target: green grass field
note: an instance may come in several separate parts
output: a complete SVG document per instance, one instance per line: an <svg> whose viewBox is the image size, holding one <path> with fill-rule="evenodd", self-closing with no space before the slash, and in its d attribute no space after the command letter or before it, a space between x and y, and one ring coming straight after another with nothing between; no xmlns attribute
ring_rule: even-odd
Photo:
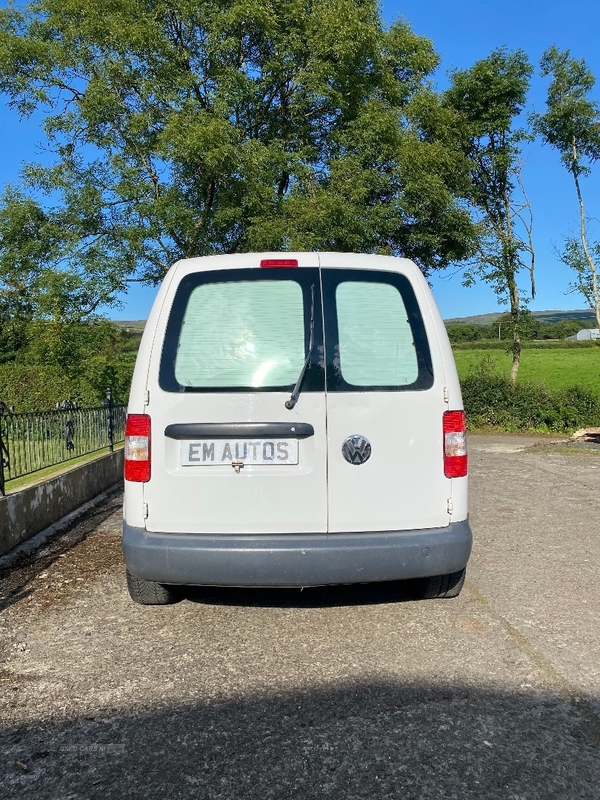
<svg viewBox="0 0 600 800"><path fill-rule="evenodd" d="M546 384L550 387L563 388L577 385L600 395L600 347L583 349L547 350L526 349L522 351L519 380ZM457 350L454 354L460 379L477 369L484 359L492 359L500 373L506 376L510 373L511 355L501 350Z"/></svg>

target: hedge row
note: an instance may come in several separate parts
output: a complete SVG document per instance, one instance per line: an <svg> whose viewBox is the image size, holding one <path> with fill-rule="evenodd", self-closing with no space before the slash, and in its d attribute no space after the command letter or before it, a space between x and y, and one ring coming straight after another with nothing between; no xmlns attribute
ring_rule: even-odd
<svg viewBox="0 0 600 800"><path fill-rule="evenodd" d="M463 398L469 429L473 430L489 426L494 426L509 431L571 432L579 428L600 426L600 396L577 386L564 389L553 389L541 384L522 382L512 385L508 379L496 374L482 374L470 373L461 383Z"/></svg>
<svg viewBox="0 0 600 800"><path fill-rule="evenodd" d="M135 355L121 357L118 364L99 363L90 365L89 370L76 376L70 376L59 367L10 363L0 365L0 400L18 412L45 410L55 408L56 403L66 400L72 400L83 406L99 406L104 398L106 388L111 387L114 401L121 404L127 402Z"/></svg>
<svg viewBox="0 0 600 800"><path fill-rule="evenodd" d="M571 349L594 348L600 346L600 340L584 340L580 341L564 340L527 340L521 342L522 349ZM512 342L505 340L482 340L478 341L452 343L453 350L500 350L507 351L511 348Z"/></svg>

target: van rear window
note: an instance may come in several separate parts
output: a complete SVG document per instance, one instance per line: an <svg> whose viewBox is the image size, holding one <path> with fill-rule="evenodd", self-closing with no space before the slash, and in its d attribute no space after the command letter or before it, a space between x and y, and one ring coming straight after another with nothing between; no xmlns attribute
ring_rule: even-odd
<svg viewBox="0 0 600 800"><path fill-rule="evenodd" d="M374 270L344 269L322 269L324 299L327 364L327 390L334 392L394 391L422 391L433 387L433 365L423 318L413 287L406 276L393 272Z"/></svg>
<svg viewBox="0 0 600 800"><path fill-rule="evenodd" d="M217 273L194 274L183 279L177 291L166 332L160 368L160 386L167 391L214 391L287 389L295 385L304 363L310 315L311 285L319 278L305 269L297 279L285 279L283 270L278 271L277 279L268 279L264 271L242 270ZM298 270L284 270L298 275ZM309 375L308 387L313 383Z"/></svg>
<svg viewBox="0 0 600 800"><path fill-rule="evenodd" d="M336 291L336 301L338 324L340 370L344 380L350 385L375 387L406 385L416 382L419 372L417 357L411 329L402 296L396 287L388 283L371 283L347 281L338 285Z"/></svg>
<svg viewBox="0 0 600 800"><path fill-rule="evenodd" d="M198 287L191 293L183 319L175 363L175 377L180 385L212 388L237 386L254 387L289 385L295 382L304 362L303 290L292 280L206 284Z"/></svg>

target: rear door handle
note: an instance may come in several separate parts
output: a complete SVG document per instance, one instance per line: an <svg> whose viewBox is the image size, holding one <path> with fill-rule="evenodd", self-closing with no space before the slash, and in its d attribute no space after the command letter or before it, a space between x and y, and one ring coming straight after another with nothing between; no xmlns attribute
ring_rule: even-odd
<svg viewBox="0 0 600 800"><path fill-rule="evenodd" d="M183 423L167 425L164 432L166 437L178 440L206 438L211 439L225 438L229 439L242 438L306 438L314 435L314 426L308 423L270 422L272 423Z"/></svg>

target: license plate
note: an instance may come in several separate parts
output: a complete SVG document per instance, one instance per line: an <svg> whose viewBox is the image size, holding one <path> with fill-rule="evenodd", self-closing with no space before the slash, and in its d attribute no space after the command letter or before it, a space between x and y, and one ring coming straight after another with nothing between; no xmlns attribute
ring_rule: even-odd
<svg viewBox="0 0 600 800"><path fill-rule="evenodd" d="M181 442L181 462L183 466L225 465L229 466L235 461L247 464L291 465L298 464L298 439L281 439L262 439L258 440L240 439L227 440L221 439L209 440L187 441Z"/></svg>

